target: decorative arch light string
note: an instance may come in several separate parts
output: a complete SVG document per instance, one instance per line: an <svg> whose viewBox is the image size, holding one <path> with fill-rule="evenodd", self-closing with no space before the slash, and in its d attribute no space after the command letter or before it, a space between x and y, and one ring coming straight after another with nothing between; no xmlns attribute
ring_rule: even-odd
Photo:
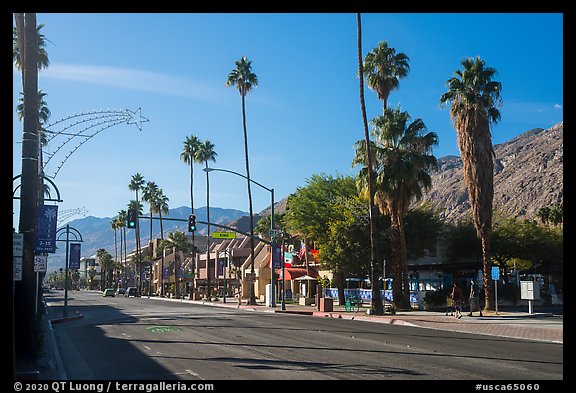
<svg viewBox="0 0 576 393"><path fill-rule="evenodd" d="M142 123L150 120L141 115L141 107L135 111L126 110L106 110L94 111L72 115L50 124L44 127L45 133L51 134L47 139L48 142L59 136L68 136L53 152L42 152L49 158L43 163L42 168L45 169L48 163L55 157L58 152L72 140L77 137L85 139L71 149L60 163L54 173L48 176L54 179L67 159L87 141L101 132L116 125L124 123L129 124L135 124L141 132L142 128ZM83 127L79 130L75 132L75 127ZM59 130L55 130L56 126L63 127Z"/></svg>

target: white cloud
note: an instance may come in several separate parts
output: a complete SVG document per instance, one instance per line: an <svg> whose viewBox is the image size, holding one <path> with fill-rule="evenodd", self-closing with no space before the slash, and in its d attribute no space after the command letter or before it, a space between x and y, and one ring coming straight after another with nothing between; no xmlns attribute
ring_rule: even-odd
<svg viewBox="0 0 576 393"><path fill-rule="evenodd" d="M49 68L41 72L44 78L73 81L109 86L117 88L187 97L196 100L222 104L225 100L230 99L230 95L218 88L193 80L143 70L108 66L51 63Z"/></svg>
<svg viewBox="0 0 576 393"><path fill-rule="evenodd" d="M563 106L559 104L554 104L554 107L553 105L554 110L562 110L563 108Z"/></svg>

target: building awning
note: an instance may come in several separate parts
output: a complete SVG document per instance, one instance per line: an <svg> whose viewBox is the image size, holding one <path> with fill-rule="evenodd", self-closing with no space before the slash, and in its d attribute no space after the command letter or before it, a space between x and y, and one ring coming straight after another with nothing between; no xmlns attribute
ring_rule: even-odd
<svg viewBox="0 0 576 393"><path fill-rule="evenodd" d="M310 276L314 278L316 278L320 275L318 273L315 269L311 268L310 268L308 272L306 268L285 268L284 271L284 279L287 280L294 280L300 277L304 276L308 274ZM280 276L282 273L282 269L277 269L276 273L277 272Z"/></svg>

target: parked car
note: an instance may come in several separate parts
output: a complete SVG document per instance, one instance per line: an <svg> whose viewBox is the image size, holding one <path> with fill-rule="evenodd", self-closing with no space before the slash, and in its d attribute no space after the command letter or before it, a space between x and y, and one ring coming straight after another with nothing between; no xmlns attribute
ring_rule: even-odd
<svg viewBox="0 0 576 393"><path fill-rule="evenodd" d="M118 288L116 292L116 295L124 295L126 293L126 289L124 288Z"/></svg>
<svg viewBox="0 0 576 393"><path fill-rule="evenodd" d="M103 297L115 297L115 292L113 288L108 288L103 291Z"/></svg>
<svg viewBox="0 0 576 393"><path fill-rule="evenodd" d="M123 295L126 297L135 296L133 297L138 297L140 296L136 287L128 287L125 294Z"/></svg>

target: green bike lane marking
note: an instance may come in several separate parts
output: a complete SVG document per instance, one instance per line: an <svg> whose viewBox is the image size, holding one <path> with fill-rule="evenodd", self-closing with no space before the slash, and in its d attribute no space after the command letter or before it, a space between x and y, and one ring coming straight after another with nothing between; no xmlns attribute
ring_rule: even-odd
<svg viewBox="0 0 576 393"><path fill-rule="evenodd" d="M174 326L151 326L144 328L148 331L154 333L166 333L177 332L182 331L182 329L178 327Z"/></svg>

